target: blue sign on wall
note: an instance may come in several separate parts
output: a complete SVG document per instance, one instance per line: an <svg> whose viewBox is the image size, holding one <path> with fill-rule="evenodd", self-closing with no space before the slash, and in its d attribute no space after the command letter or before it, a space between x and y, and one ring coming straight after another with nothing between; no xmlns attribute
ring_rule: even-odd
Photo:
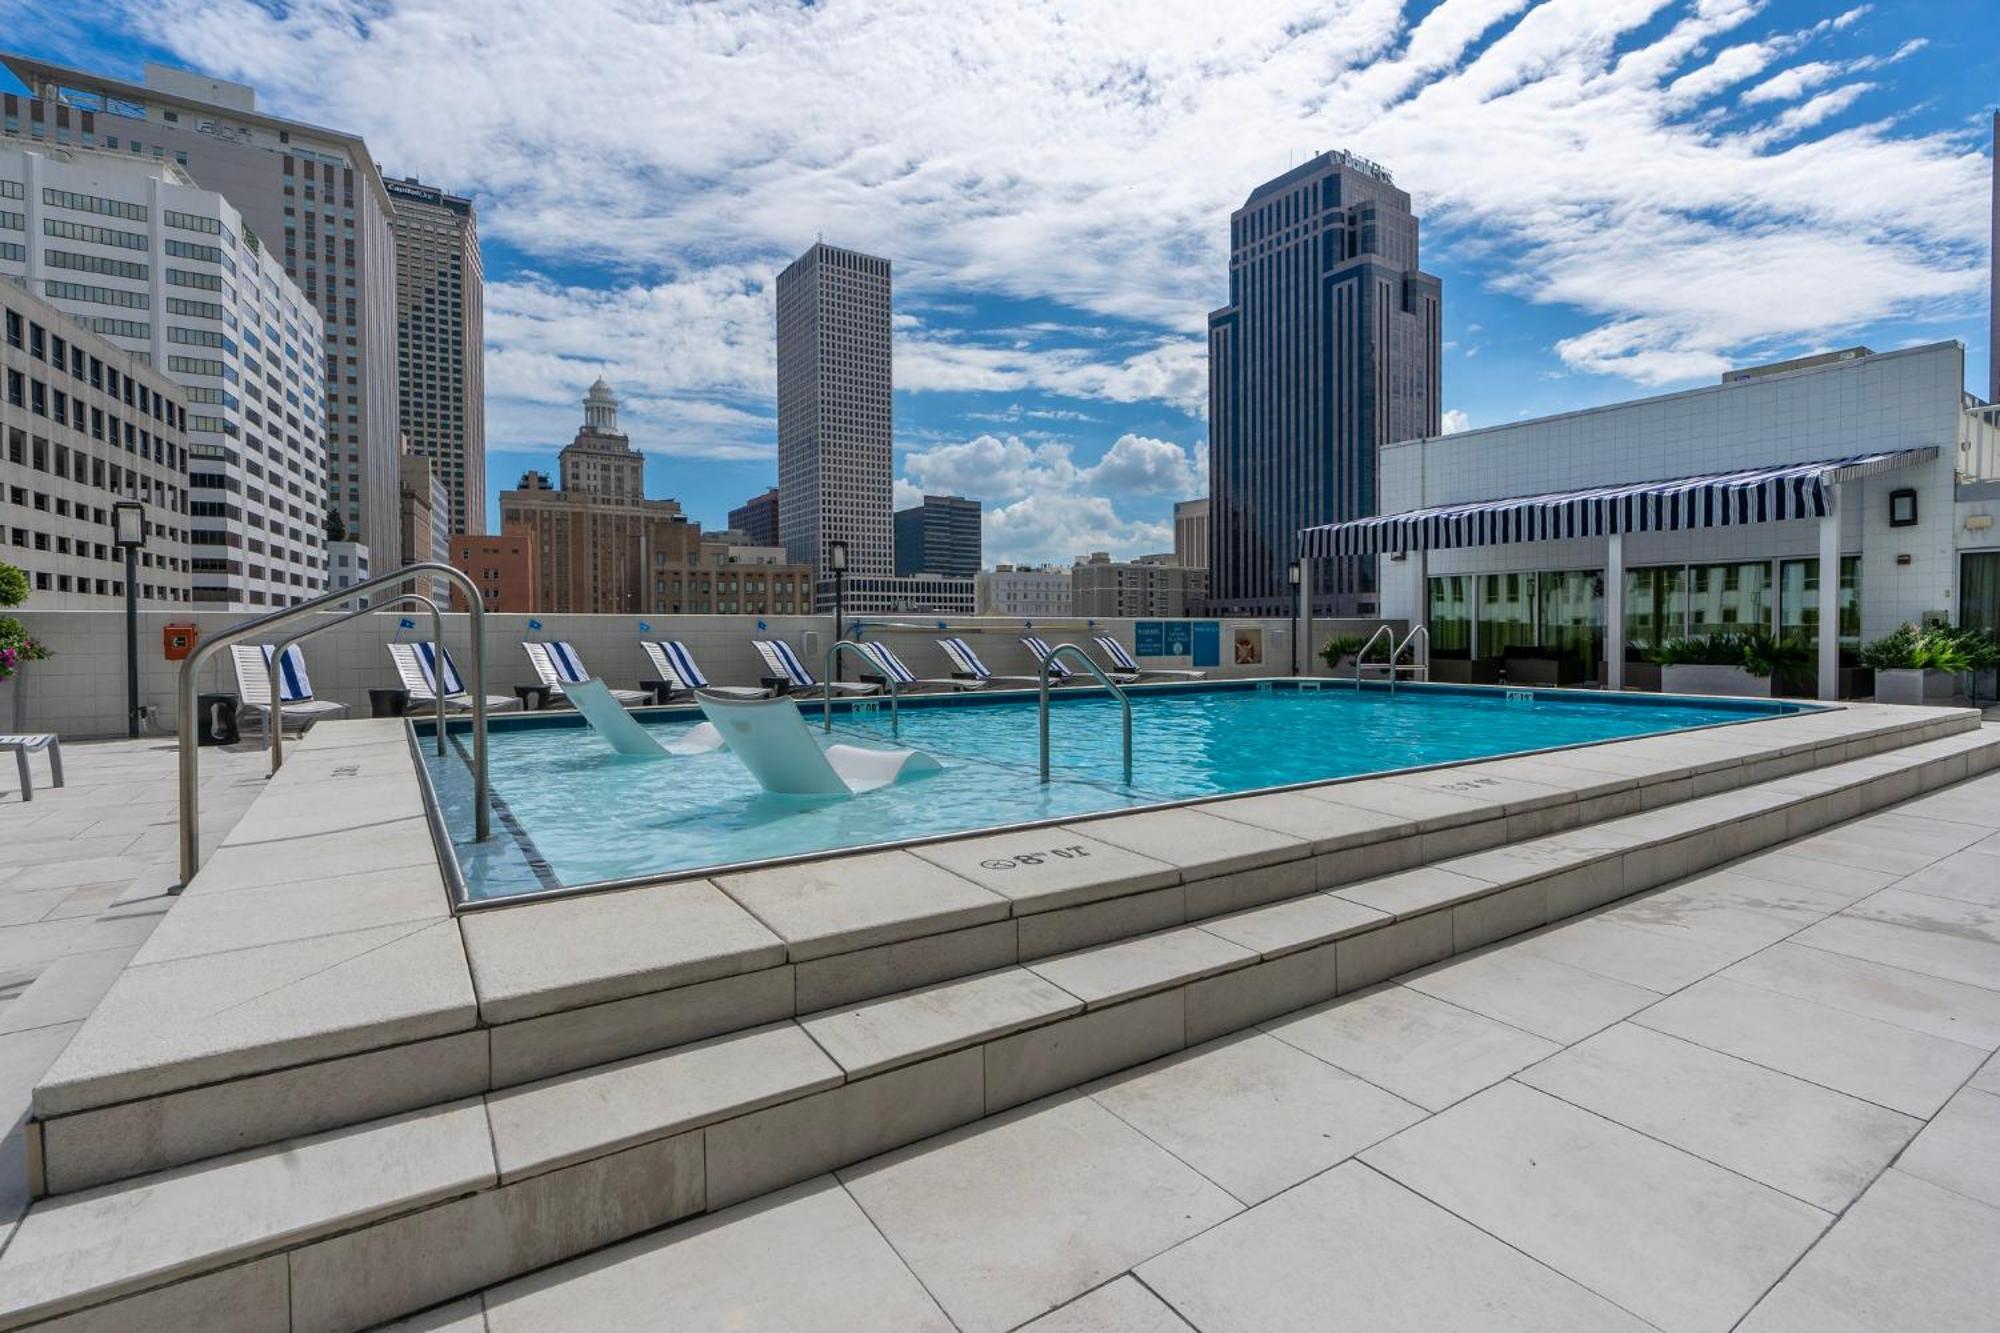
<svg viewBox="0 0 2000 1333"><path fill-rule="evenodd" d="M1163 623L1158 621L1136 621L1134 627L1135 657L1158 657L1165 656Z"/></svg>
<svg viewBox="0 0 2000 1333"><path fill-rule="evenodd" d="M1189 623L1185 621L1165 622L1164 648L1163 655L1174 657L1188 657L1192 652L1192 637Z"/></svg>
<svg viewBox="0 0 2000 1333"><path fill-rule="evenodd" d="M1192 623L1192 663L1196 668L1220 666L1220 626L1218 621L1198 621Z"/></svg>

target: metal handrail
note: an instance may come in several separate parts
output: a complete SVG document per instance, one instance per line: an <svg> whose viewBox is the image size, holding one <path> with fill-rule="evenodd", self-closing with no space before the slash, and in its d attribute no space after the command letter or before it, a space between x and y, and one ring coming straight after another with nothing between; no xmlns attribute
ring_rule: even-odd
<svg viewBox="0 0 2000 1333"><path fill-rule="evenodd" d="M1404 668L1400 665L1404 655L1418 638L1423 637L1424 657L1421 666L1413 658L1408 670L1413 674L1421 672L1428 681L1428 657L1430 649L1427 625L1420 623L1410 629L1401 642L1396 645L1390 661L1389 672L1390 689L1393 695L1399 674Z"/></svg>
<svg viewBox="0 0 2000 1333"><path fill-rule="evenodd" d="M178 680L179 705L178 730L179 766L180 882L169 891L177 894L196 875L199 859L198 747L196 740L197 689L200 668L220 649L263 634L323 608L393 584L413 582L422 574L444 578L467 596L473 681L471 688L474 758L476 840L485 841L490 837L490 815L487 804L487 765L483 617L483 601L477 585L463 572L445 563L420 562L236 625L198 646L182 663Z"/></svg>
<svg viewBox="0 0 2000 1333"><path fill-rule="evenodd" d="M1387 636L1391 650L1390 664L1393 666L1396 641L1392 625L1383 622L1371 635L1354 657L1354 678L1358 689L1366 655L1377 641Z"/></svg>
<svg viewBox="0 0 2000 1333"><path fill-rule="evenodd" d="M270 699L279 700L281 662L286 651L296 643L321 632L360 617L410 603L416 603L428 608L431 614L435 642L443 643L441 608L432 598L411 592L355 610L334 620L312 626L279 642L273 649L268 666ZM276 775L283 763L281 712L274 712L279 722L271 728L270 745L271 756L269 774ZM438 694L436 701L437 733L436 743L437 753L441 758L446 753L445 730L446 709L444 695Z"/></svg>
<svg viewBox="0 0 2000 1333"><path fill-rule="evenodd" d="M1040 781L1045 784L1050 781L1050 736L1049 713L1051 675L1057 660L1066 653L1073 655L1105 688L1118 698L1122 706L1124 784L1131 786L1133 766L1131 701L1125 690L1115 683L1085 651L1073 643L1063 643L1055 646L1041 663L1039 674Z"/></svg>
<svg viewBox="0 0 2000 1333"><path fill-rule="evenodd" d="M831 723L832 682L836 661L842 649L858 652L867 667L882 674L888 685L891 708L892 736L900 736L898 704L899 684L897 678L871 656L863 645L855 641L842 639L833 644L824 655L822 678L823 730L830 733Z"/></svg>

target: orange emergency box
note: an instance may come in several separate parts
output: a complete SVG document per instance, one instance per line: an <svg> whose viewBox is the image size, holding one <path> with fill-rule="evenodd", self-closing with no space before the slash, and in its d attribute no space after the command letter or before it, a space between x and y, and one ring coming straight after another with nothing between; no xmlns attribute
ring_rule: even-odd
<svg viewBox="0 0 2000 1333"><path fill-rule="evenodd" d="M178 661L186 659L192 652L198 639L198 627L193 624L168 624L163 627L163 651L165 660Z"/></svg>

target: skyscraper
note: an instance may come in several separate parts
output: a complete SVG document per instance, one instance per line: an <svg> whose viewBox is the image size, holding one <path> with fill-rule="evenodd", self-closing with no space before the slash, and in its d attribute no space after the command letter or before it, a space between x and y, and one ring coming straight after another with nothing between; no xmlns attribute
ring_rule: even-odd
<svg viewBox="0 0 2000 1333"><path fill-rule="evenodd" d="M1377 449L1399 440L1440 433L1440 282L1419 269L1418 220L1385 169L1343 152L1332 151L1257 187L1231 218L1230 303L1209 316L1212 607L1232 612L1284 614L1291 600L1286 569L1295 556L1300 528L1374 513ZM1376 606L1372 558L1324 562L1314 573L1315 604L1333 614L1372 614Z"/></svg>
<svg viewBox="0 0 2000 1333"><path fill-rule="evenodd" d="M30 90L30 96L0 95L0 134L48 143L77 145L177 163L204 189L223 194L320 314L324 327L325 473L317 506L339 516L349 537L380 549L379 568L394 560L399 542L399 470L393 208L371 153L358 135L259 113L254 88L148 62L143 85L107 78L18 55L0 55L0 62Z"/></svg>
<svg viewBox="0 0 2000 1333"><path fill-rule="evenodd" d="M894 513L895 574L905 576L925 573L968 578L978 574L982 561L981 505L978 501L956 496L924 496L921 503Z"/></svg>
<svg viewBox="0 0 2000 1333"><path fill-rule="evenodd" d="M474 205L468 200L406 178L385 182L394 207L400 422L411 452L428 459L450 498L450 531L482 535L486 525L483 358L483 271Z"/></svg>
<svg viewBox="0 0 2000 1333"><path fill-rule="evenodd" d="M779 455L780 534L790 559L826 575L828 542L845 540L850 575L889 576L893 573L891 405L891 267L889 261L817 242L777 277L776 340Z"/></svg>
<svg viewBox="0 0 2000 1333"><path fill-rule="evenodd" d="M781 546L779 512L779 491L777 487L771 487L728 512L728 526L733 530L742 532L755 544L767 546Z"/></svg>
<svg viewBox="0 0 2000 1333"><path fill-rule="evenodd" d="M0 273L181 385L185 403L186 533L192 602L203 609L267 609L305 600L327 589L330 569L321 508L326 453L321 373L325 360L320 316L226 197L198 185L177 163L119 152L11 142L0 143L0 238L19 235L27 242L0 247ZM134 422L125 423L126 451L139 454Z"/></svg>

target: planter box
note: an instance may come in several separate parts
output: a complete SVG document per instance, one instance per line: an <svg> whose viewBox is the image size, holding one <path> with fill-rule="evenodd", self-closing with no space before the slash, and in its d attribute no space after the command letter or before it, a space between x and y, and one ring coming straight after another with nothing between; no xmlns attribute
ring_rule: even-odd
<svg viewBox="0 0 2000 1333"><path fill-rule="evenodd" d="M1636 660L1627 658L1623 666L1624 689L1653 692L1660 692L1662 688L1662 669L1660 664L1645 660Z"/></svg>
<svg viewBox="0 0 2000 1333"><path fill-rule="evenodd" d="M1721 665L1668 664L1661 667L1661 687L1664 693L1769 698L1772 694L1772 678L1753 676L1742 667Z"/></svg>
<svg viewBox="0 0 2000 1333"><path fill-rule="evenodd" d="M1497 685L1500 680L1501 660L1493 658L1470 659L1463 657L1441 657L1433 655L1430 665L1430 680L1441 683Z"/></svg>
<svg viewBox="0 0 2000 1333"><path fill-rule="evenodd" d="M1896 669L1875 671L1875 702L1923 705L1949 705L1955 697L1957 681L1954 674L1940 671L1916 669Z"/></svg>
<svg viewBox="0 0 2000 1333"><path fill-rule="evenodd" d="M1565 687L1582 684L1586 677L1582 661L1568 656L1552 657L1530 654L1509 654L1504 661L1505 682L1510 685L1541 687Z"/></svg>
<svg viewBox="0 0 2000 1333"><path fill-rule="evenodd" d="M0 732L22 733L26 731L25 718L25 693L22 681L23 671L17 668L15 674L5 679L0 679Z"/></svg>

